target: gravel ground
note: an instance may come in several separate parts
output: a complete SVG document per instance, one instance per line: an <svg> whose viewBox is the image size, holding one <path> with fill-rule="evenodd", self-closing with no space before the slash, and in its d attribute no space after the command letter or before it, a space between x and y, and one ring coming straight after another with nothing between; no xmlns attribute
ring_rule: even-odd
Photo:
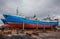
<svg viewBox="0 0 60 39"><path fill-rule="evenodd" d="M0 35L0 39L60 39L60 32L52 32L48 33L39 33L39 36L35 35L30 36L26 35L11 35L5 36L7 35L4 36Z"/></svg>

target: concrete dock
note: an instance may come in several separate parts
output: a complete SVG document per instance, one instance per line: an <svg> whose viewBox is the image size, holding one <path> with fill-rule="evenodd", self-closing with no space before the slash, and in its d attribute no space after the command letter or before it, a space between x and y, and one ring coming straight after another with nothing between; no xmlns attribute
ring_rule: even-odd
<svg viewBox="0 0 60 39"><path fill-rule="evenodd" d="M58 32L51 31L51 32L39 33L39 35L30 34L32 35L22 33L16 34L12 34L4 35L0 35L0 39L60 39L60 31Z"/></svg>

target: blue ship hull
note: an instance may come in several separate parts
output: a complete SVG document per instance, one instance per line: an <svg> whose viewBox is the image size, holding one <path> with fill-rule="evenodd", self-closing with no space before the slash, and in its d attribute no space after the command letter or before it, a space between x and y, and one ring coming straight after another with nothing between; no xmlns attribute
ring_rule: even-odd
<svg viewBox="0 0 60 39"><path fill-rule="evenodd" d="M6 18L3 20L1 20L5 23L3 24L9 24L11 26L17 26L21 28L22 28L24 22L25 29L26 28L36 28L37 25L38 27L39 28L44 28L42 27L50 28L52 26L57 26L58 24L57 20L56 22L51 21L53 22L47 22L41 21L31 20L24 18L15 16L9 15L2 15Z"/></svg>

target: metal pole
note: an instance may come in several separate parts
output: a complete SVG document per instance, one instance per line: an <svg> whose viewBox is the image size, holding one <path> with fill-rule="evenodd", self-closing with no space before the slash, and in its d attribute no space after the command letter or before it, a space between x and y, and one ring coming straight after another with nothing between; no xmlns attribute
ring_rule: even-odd
<svg viewBox="0 0 60 39"><path fill-rule="evenodd" d="M24 20L23 22L23 31L24 29Z"/></svg>
<svg viewBox="0 0 60 39"><path fill-rule="evenodd" d="M38 23L37 21L36 29L38 30Z"/></svg>
<svg viewBox="0 0 60 39"><path fill-rule="evenodd" d="M37 23L37 31L38 29L38 21Z"/></svg>
<svg viewBox="0 0 60 39"><path fill-rule="evenodd" d="M45 25L43 25L44 27L44 33L45 31Z"/></svg>
<svg viewBox="0 0 60 39"><path fill-rule="evenodd" d="M52 26L50 24L51 28L51 32L52 30Z"/></svg>

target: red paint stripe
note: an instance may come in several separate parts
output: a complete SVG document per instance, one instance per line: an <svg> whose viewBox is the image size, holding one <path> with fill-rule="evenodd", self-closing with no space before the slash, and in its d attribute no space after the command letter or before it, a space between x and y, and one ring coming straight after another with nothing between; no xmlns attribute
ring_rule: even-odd
<svg viewBox="0 0 60 39"><path fill-rule="evenodd" d="M42 25L30 24L24 24L24 28L36 28L38 25L38 28L45 28L43 27L47 28L51 28L51 26L54 27L51 25ZM7 27L8 26L12 28L23 28L23 24L15 24L11 23L13 24L9 23L7 26L3 25L3 27Z"/></svg>
<svg viewBox="0 0 60 39"><path fill-rule="evenodd" d="M30 24L24 24L24 27L27 28L36 28L38 25L38 28L45 28L43 27L47 28L51 28L51 26L54 27L51 25L42 25ZM16 27L21 28L23 27L23 24L13 24L9 23L11 24L7 24L11 26L10 27L14 28L18 28Z"/></svg>

